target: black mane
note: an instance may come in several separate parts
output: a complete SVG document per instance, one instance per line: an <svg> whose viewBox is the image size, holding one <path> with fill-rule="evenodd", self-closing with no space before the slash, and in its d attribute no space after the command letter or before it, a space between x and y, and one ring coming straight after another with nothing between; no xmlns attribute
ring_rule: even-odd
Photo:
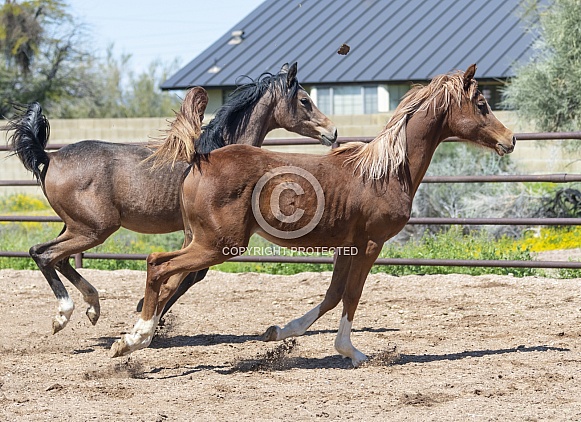
<svg viewBox="0 0 581 422"><path fill-rule="evenodd" d="M208 124L204 126L202 134L195 144L196 155L202 157L214 150L235 142L248 123L255 106L267 91L282 93L290 99L296 96L299 88L299 84L296 78L292 78L291 86L287 86L287 72L281 72L275 75L265 71L256 81L245 75L251 82L238 86L236 90L229 95L225 104L218 109L214 117Z"/></svg>

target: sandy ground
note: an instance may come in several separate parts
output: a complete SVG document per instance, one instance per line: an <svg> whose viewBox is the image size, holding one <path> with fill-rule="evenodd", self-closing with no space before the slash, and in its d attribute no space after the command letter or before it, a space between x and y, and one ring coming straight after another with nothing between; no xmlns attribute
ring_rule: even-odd
<svg viewBox="0 0 581 422"><path fill-rule="evenodd" d="M134 307L143 290L144 272L82 270L101 293L102 316L94 328L84 314L85 307L77 291L70 289L77 306L69 326L54 336L49 333L57 304L39 271L1 270L0 420L47 421L119 421L361 420L452 421L566 421L581 420L581 279L563 280L501 276L369 276L355 320L352 342L372 359L357 370L334 352L333 343L341 312L340 306L314 324L306 335L285 343L263 343L259 336L270 324L282 325L307 311L320 301L330 280L330 273L282 276L211 273L175 306L150 347L125 358L110 359L109 348L122 332L130 330L137 319Z"/></svg>

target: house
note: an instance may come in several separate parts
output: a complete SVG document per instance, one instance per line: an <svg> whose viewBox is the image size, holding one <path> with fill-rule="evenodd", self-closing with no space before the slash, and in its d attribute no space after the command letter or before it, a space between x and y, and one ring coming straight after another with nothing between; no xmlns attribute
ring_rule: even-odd
<svg viewBox="0 0 581 422"><path fill-rule="evenodd" d="M494 110L499 106L502 82L514 74L514 66L530 57L533 37L519 17L522 12L519 0L266 0L202 53L162 84L163 90L180 90L196 85L205 87L211 96L207 111L212 112L222 104L226 96L243 80L239 76L246 75L255 78L264 72L276 73L283 63L297 61L299 65L299 80L323 112L332 115L374 114L392 111L413 83L427 82L435 75L465 68L472 63L477 63L479 86Z"/></svg>

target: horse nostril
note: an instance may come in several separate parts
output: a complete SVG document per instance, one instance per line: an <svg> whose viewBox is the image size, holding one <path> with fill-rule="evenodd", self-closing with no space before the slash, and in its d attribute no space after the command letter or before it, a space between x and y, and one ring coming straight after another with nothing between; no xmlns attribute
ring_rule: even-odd
<svg viewBox="0 0 581 422"><path fill-rule="evenodd" d="M512 141L513 148L516 144L516 138L513 134Z"/></svg>
<svg viewBox="0 0 581 422"><path fill-rule="evenodd" d="M336 140L338 136L338 132L336 127L333 133L333 137L335 141Z"/></svg>

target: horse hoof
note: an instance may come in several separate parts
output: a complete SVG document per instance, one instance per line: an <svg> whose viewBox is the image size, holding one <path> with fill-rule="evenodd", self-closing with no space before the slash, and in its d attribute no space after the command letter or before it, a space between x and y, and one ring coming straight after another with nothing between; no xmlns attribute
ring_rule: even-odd
<svg viewBox="0 0 581 422"><path fill-rule="evenodd" d="M262 340L266 342L270 341L274 341L278 340L278 335L280 328L276 326L270 326L262 336Z"/></svg>
<svg viewBox="0 0 581 422"><path fill-rule="evenodd" d="M369 358L364 354L357 350L355 350L352 356L343 356L347 358L351 357L350 358L352 364L354 368L358 368L363 364L367 362Z"/></svg>
<svg viewBox="0 0 581 422"><path fill-rule="evenodd" d="M52 326L52 333L53 335L64 329L67 324L68 320L62 316L57 316L53 319Z"/></svg>
<svg viewBox="0 0 581 422"><path fill-rule="evenodd" d="M368 361L368 357L367 359L366 355L364 359L360 358L353 358L352 357L351 362L354 368L358 368L363 364Z"/></svg>
<svg viewBox="0 0 581 422"><path fill-rule="evenodd" d="M124 339L120 339L116 341L115 341L111 347L111 358L120 357L130 353L131 351Z"/></svg>
<svg viewBox="0 0 581 422"><path fill-rule="evenodd" d="M86 314L93 326L96 325L97 322L100 316L100 311L98 307L91 306L87 308Z"/></svg>
<svg viewBox="0 0 581 422"><path fill-rule="evenodd" d="M144 298L140 299L136 307L136 312L141 312L143 307L143 303L144 299L142 299Z"/></svg>

